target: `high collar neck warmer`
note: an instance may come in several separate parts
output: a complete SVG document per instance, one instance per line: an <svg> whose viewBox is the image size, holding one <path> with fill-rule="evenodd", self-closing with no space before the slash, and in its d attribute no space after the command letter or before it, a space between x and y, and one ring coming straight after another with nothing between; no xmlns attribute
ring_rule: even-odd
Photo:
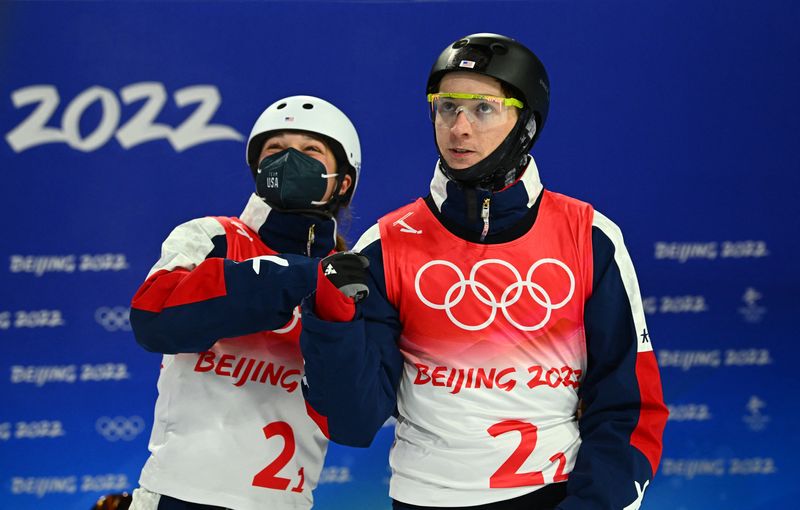
<svg viewBox="0 0 800 510"><path fill-rule="evenodd" d="M325 257L335 248L337 227L335 220L320 216L274 210L253 192L240 218L250 228L255 231L266 245L279 253L286 253L297 254L315 257Z"/></svg>
<svg viewBox="0 0 800 510"><path fill-rule="evenodd" d="M487 237L497 234L515 225L526 216L539 197L543 189L535 162L531 156L527 167L518 181L501 191L493 192L481 189L463 187L445 176L437 163L430 187L430 198L435 207L442 216L469 232L481 234L488 225ZM488 206L488 221L481 215Z"/></svg>

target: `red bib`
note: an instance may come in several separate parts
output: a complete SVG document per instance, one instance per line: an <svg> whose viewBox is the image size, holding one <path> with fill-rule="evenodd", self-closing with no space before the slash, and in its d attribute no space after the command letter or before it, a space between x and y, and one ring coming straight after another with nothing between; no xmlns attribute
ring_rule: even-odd
<svg viewBox="0 0 800 510"><path fill-rule="evenodd" d="M517 497L545 484L566 480L575 462L580 440L575 414L578 403L577 393L587 364L583 313L592 285L592 208L587 204L545 190L534 226L522 236L505 244L475 244L453 235L439 222L422 199L381 218L379 224L388 299L399 312L402 329L399 345L406 361L398 398L399 415L395 442L390 459L393 470L389 495L413 504L469 506Z"/></svg>

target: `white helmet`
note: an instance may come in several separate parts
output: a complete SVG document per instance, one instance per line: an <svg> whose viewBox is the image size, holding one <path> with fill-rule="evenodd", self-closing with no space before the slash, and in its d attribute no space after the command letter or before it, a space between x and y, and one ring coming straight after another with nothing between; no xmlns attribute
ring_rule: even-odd
<svg viewBox="0 0 800 510"><path fill-rule="evenodd" d="M347 203L353 195L360 175L361 153L358 135L351 121L341 110L325 100L311 96L298 95L280 99L265 109L256 121L251 131L246 148L246 161L254 176L259 162L258 159L263 143L273 132L281 130L300 130L321 135L327 139L336 159L340 174L351 173L346 171L348 166L352 169L353 183L344 202Z"/></svg>

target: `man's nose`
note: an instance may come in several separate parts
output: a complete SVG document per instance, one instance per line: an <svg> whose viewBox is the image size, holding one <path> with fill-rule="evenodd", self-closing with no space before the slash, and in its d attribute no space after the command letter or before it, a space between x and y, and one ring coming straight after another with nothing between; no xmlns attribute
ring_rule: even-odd
<svg viewBox="0 0 800 510"><path fill-rule="evenodd" d="M456 111L456 116L453 124L451 128L451 133L457 136L461 136L471 134L472 130L472 124L468 118L467 113L462 110Z"/></svg>

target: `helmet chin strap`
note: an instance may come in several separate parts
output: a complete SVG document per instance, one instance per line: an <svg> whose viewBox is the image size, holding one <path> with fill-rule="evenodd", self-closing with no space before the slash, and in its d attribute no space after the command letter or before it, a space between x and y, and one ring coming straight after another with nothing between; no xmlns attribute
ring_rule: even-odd
<svg viewBox="0 0 800 510"><path fill-rule="evenodd" d="M440 156L439 164L446 177L466 187L485 189L491 191L498 191L510 185L517 179L524 169L536 130L536 122L535 118L530 110L523 110L511 131L499 146L488 156L472 166L462 169L454 169L447 164L439 149L438 144L436 146Z"/></svg>

